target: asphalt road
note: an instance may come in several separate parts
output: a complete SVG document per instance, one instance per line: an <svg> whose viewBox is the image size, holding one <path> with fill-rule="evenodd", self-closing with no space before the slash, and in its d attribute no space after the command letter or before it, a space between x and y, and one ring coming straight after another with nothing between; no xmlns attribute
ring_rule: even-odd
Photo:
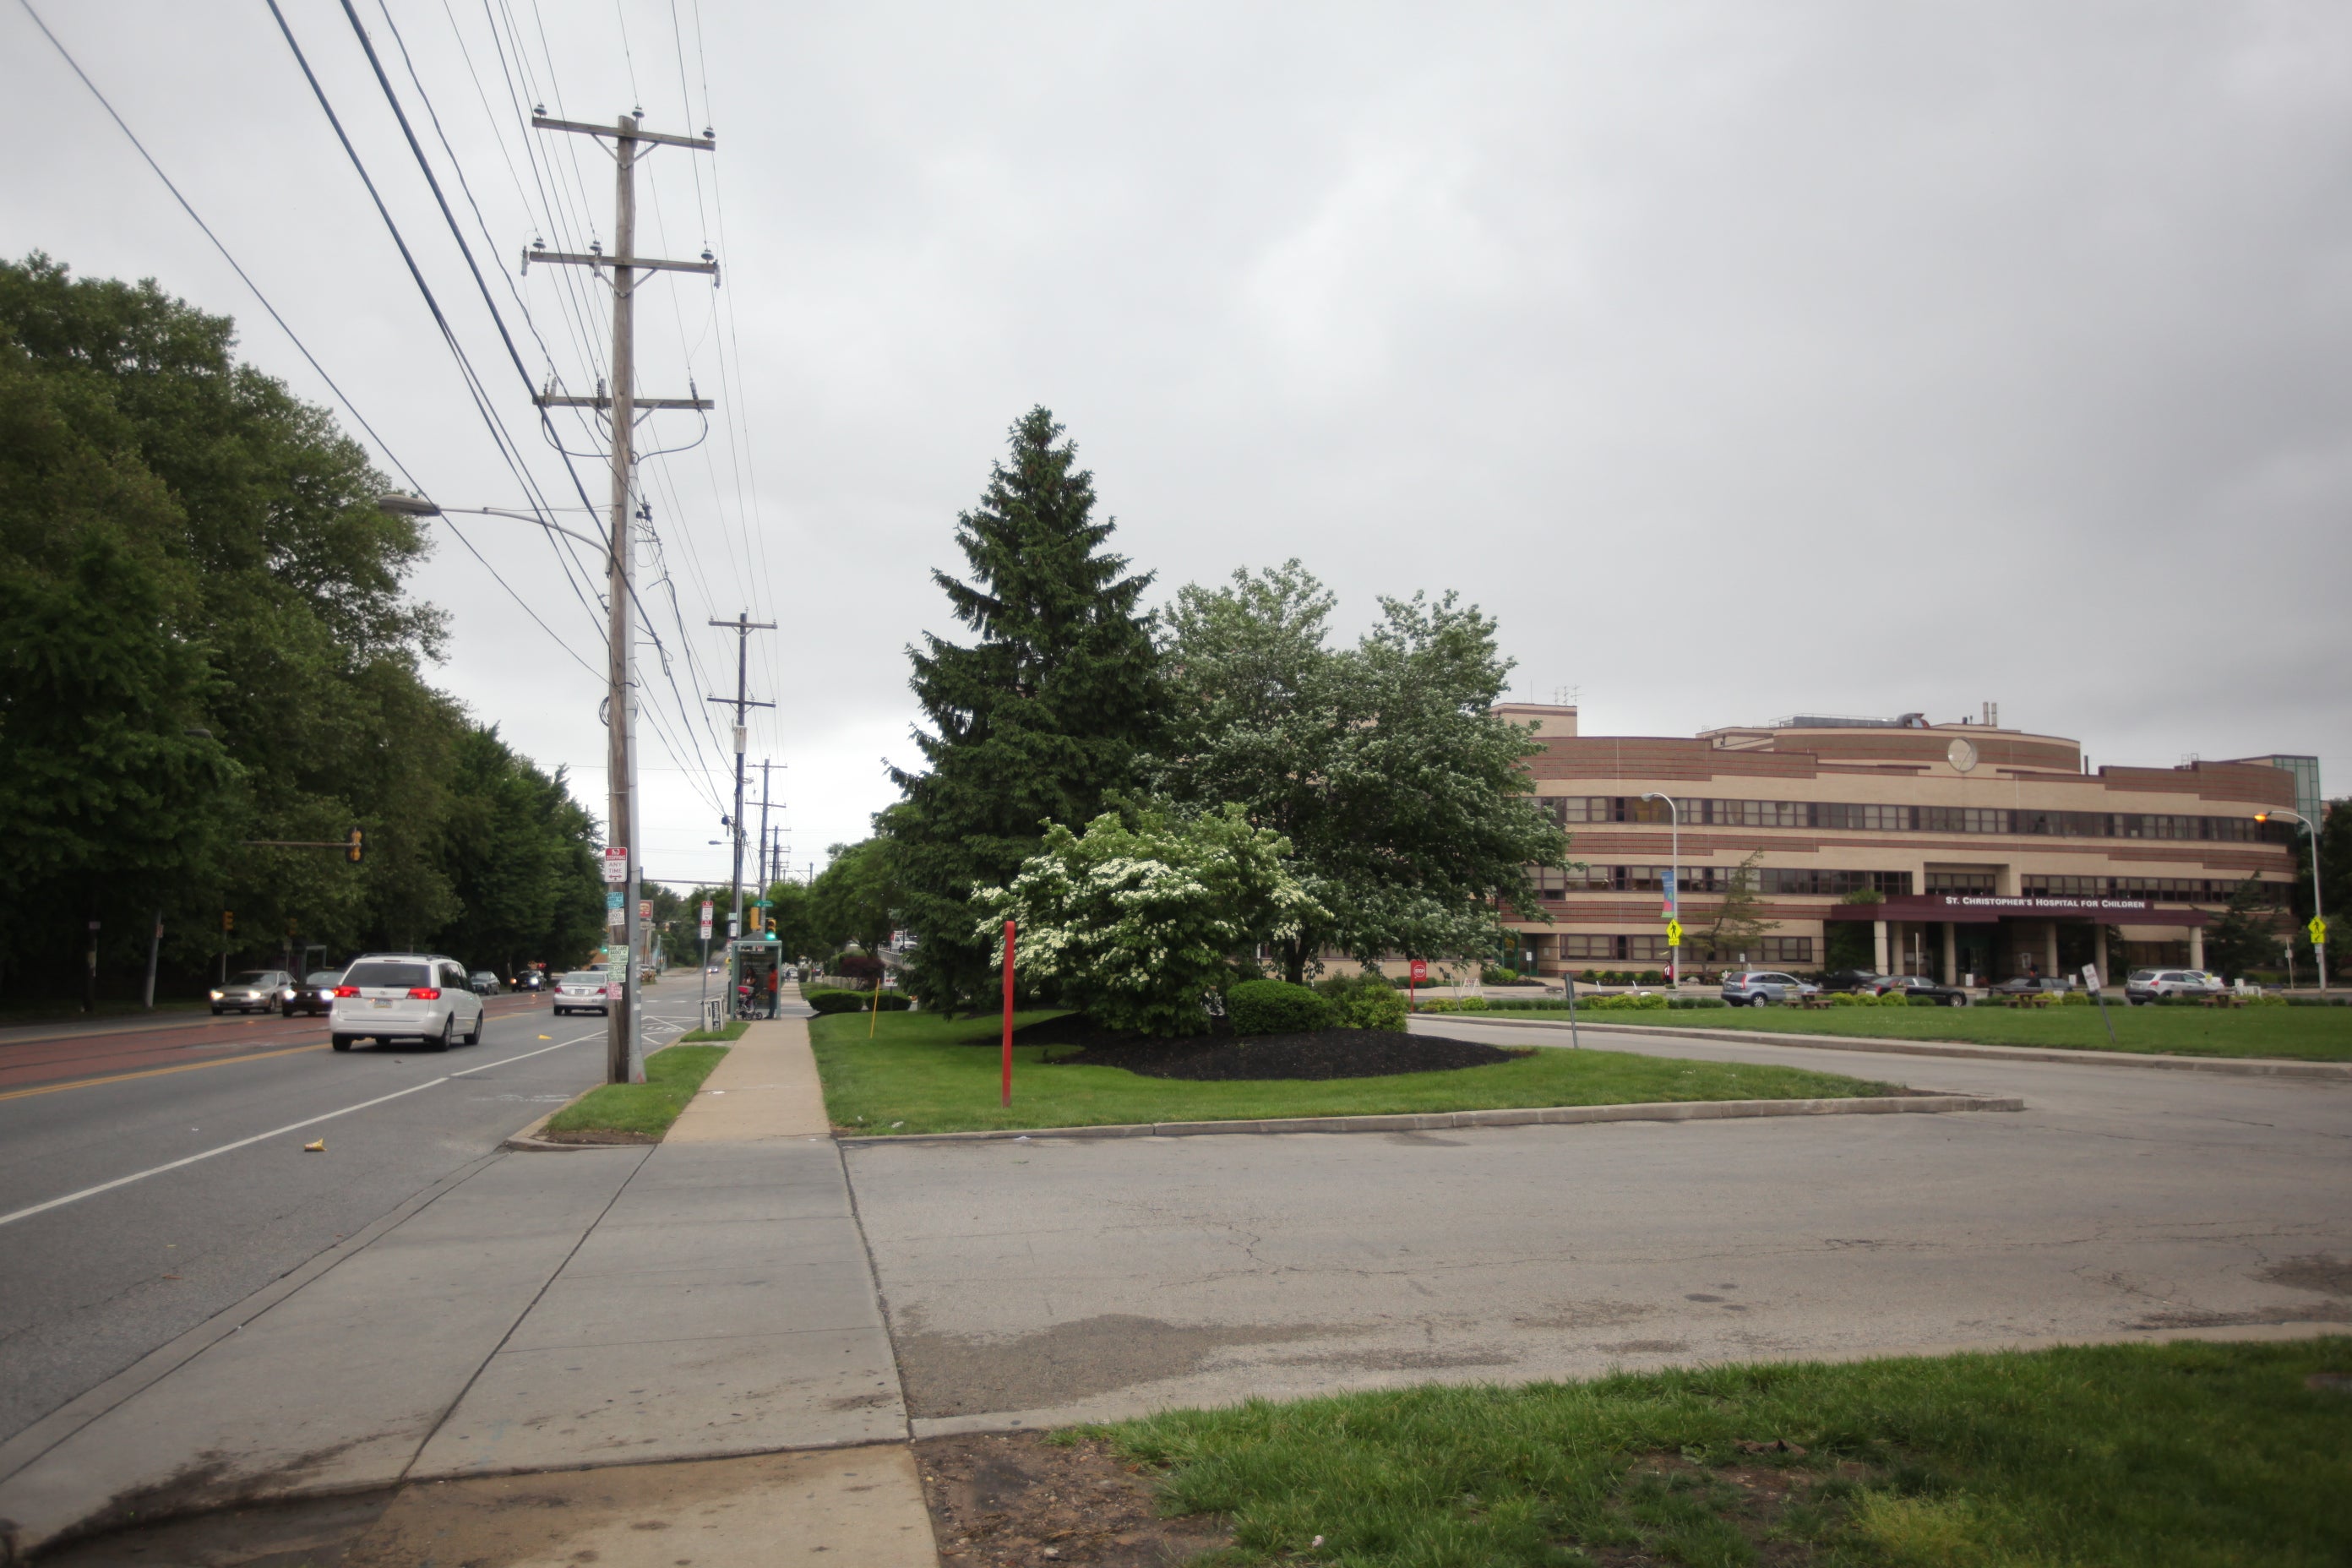
<svg viewBox="0 0 2352 1568"><path fill-rule="evenodd" d="M1159 1407L1443 1379L1519 1381L1697 1361L1819 1357L2200 1331L2302 1332L2352 1321L2352 1082L1802 1050L1656 1037L1611 1037L1608 1048L1804 1067L1931 1088L2023 1095L2026 1111L1454 1130L1443 1133L1253 1136L852 1146L847 1157L918 1431L1121 1416ZM1480 1040L1559 1046L1558 1033L1479 1026Z"/></svg>
<svg viewBox="0 0 2352 1568"><path fill-rule="evenodd" d="M505 1138L600 1078L604 1020L591 1016L553 1019L543 1003L517 997L494 1002L480 1044L440 1055L409 1047L330 1051L322 1021L259 1018L92 1032L21 1031L0 1042L0 1441L457 1172L493 1155ZM658 1041L694 1021L694 976L671 994L656 987L647 1007ZM303 1143L324 1138L325 1153L304 1153Z"/></svg>

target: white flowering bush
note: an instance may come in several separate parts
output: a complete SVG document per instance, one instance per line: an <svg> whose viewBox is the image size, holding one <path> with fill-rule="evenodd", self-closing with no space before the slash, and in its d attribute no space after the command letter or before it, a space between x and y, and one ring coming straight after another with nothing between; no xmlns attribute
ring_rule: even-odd
<svg viewBox="0 0 2352 1568"><path fill-rule="evenodd" d="M1016 978L1077 1007L1104 1027L1162 1036L1198 1033L1209 1024L1203 997L1226 981L1229 956L1291 939L1304 921L1327 916L1284 864L1291 846L1280 835L1249 826L1239 805L1214 815L1178 821L1154 810L1139 813L1132 826L1115 812L1096 818L1080 837L1061 824L1049 825L1041 854L1029 858L1010 887L977 889L974 902L989 913L973 930L976 939L998 942L1006 918L1017 921Z"/></svg>

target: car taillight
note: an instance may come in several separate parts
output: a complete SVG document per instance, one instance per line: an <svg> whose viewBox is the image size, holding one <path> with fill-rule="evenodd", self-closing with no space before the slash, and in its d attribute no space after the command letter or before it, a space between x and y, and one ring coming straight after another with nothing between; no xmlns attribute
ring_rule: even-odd
<svg viewBox="0 0 2352 1568"><path fill-rule="evenodd" d="M355 998L361 994L356 986L346 985L338 985L333 990L333 994L339 998Z"/></svg>
<svg viewBox="0 0 2352 1568"><path fill-rule="evenodd" d="M407 993L409 999L428 1000L439 1000L442 991L436 987L412 987Z"/></svg>

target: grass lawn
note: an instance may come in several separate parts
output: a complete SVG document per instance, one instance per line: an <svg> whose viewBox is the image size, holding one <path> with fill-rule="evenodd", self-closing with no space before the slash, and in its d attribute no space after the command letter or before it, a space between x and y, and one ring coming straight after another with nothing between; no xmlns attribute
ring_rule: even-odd
<svg viewBox="0 0 2352 1568"><path fill-rule="evenodd" d="M731 1041L740 1037L748 1028L750 1020L733 1019L726 1022L719 1031L713 1031L698 1028L681 1034L673 1045Z"/></svg>
<svg viewBox="0 0 2352 1568"><path fill-rule="evenodd" d="M1097 1430L1129 1459L1163 1467L1171 1510L1231 1516L1240 1563L1287 1560L1434 1568L1613 1563L2027 1564L2318 1567L2352 1562L2352 1392L2305 1385L2311 1374L2352 1372L2352 1339L2281 1343L2125 1346L1823 1365L1741 1366L1621 1376L1569 1385L1433 1387L1161 1415ZM1785 1441L1804 1452L1740 1448Z"/></svg>
<svg viewBox="0 0 2352 1568"><path fill-rule="evenodd" d="M2276 1058L2319 1061L2352 1061L2352 1007L2263 1007L2227 1009L2124 1005L2111 1000L2107 1008L2117 1038L2111 1047L2095 1005L2016 1009L1996 1005L1947 1007L1795 1009L1788 1007L1706 1009L1683 1011L1580 1013L1580 1022L1685 1027L1703 1027L2239 1058ZM1485 1015L1496 1022L1520 1017L1567 1018L1565 1008Z"/></svg>
<svg viewBox="0 0 2352 1568"><path fill-rule="evenodd" d="M646 1061L646 1082L641 1085L608 1084L596 1089L551 1119L545 1130L550 1132L597 1132L634 1134L644 1141L659 1141L728 1049L723 1046L673 1045L651 1055Z"/></svg>
<svg viewBox="0 0 2352 1568"><path fill-rule="evenodd" d="M1705 1100L1841 1098L1886 1093L1886 1085L1786 1068L1688 1061L1598 1050L1541 1050L1521 1060L1459 1070L1331 1081L1213 1082L1153 1079L1108 1066L1045 1065L1039 1059L1050 1047L1015 1046L1013 1103L1009 1110L999 1105L1001 1021L909 1012L880 1015L876 1037L867 1039L868 1018L844 1015L811 1019L811 1034L833 1124L869 1132L915 1132ZM1040 1011L1015 1016L1024 1025L1055 1016Z"/></svg>

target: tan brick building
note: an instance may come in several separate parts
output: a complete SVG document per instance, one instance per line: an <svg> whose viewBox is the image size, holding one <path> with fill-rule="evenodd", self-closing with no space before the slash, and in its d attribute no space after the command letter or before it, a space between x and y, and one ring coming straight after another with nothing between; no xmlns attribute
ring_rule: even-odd
<svg viewBox="0 0 2352 1568"><path fill-rule="evenodd" d="M1763 918L1776 925L1744 952L1754 966L1822 969L1832 927L1854 921L1868 926L1871 968L1985 983L2029 973L2063 974L2096 961L2104 976L2138 963L2202 964L2202 931L2246 878L2274 886L2282 907L2294 869L2289 826L2256 824L2256 812L2297 805L2295 758L2191 763L2172 768L2088 767L2077 742L1971 722L1798 719L1675 738L1580 736L1572 707L1505 703L1497 717L1538 723L1546 752L1529 762L1537 795L1572 835L1577 869L1538 873L1549 922L1511 921L1538 972L1666 968L1663 896L1668 865L1676 867L1685 976L1695 970L1729 874L1756 851ZM1744 961L1728 952L1707 961L1709 970ZM1883 901L1854 903L1868 889Z"/></svg>

